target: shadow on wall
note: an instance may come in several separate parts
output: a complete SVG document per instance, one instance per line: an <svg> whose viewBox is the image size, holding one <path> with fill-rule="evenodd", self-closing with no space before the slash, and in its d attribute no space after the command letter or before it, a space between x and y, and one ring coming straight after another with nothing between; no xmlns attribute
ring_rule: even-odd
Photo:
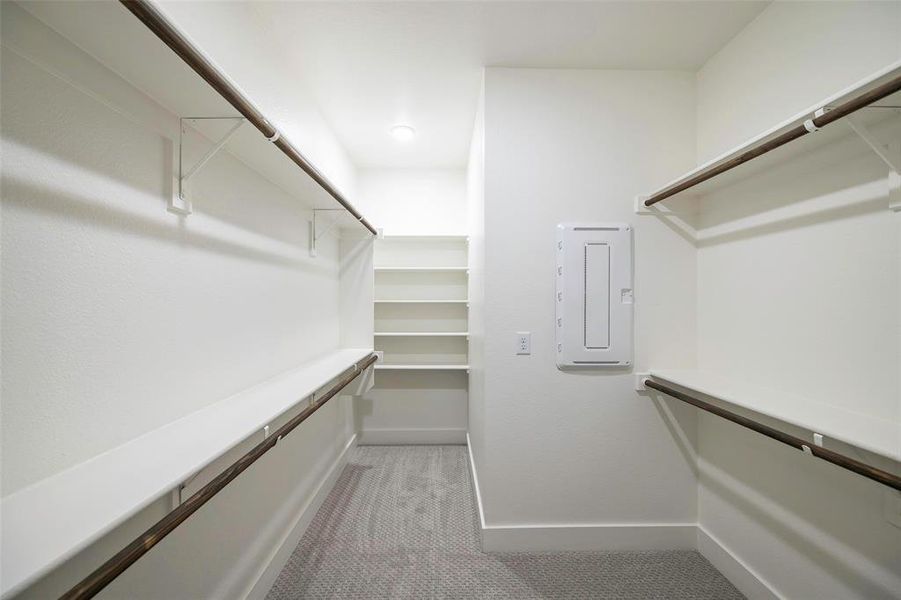
<svg viewBox="0 0 901 600"><path fill-rule="evenodd" d="M657 219L688 241L701 248L791 230L879 211L887 209L886 167L858 137L840 131L829 134L837 139L834 143L815 148L803 155L792 154L788 160L766 169L751 167L741 168L725 176L730 183L724 189L692 199L692 190L664 202ZM890 127L891 135L882 134L887 139L901 135L901 119ZM694 233L685 231L679 224L680 220L698 231ZM674 217L665 216L664 211L674 211ZM704 194L704 183L695 192Z"/></svg>
<svg viewBox="0 0 901 600"><path fill-rule="evenodd" d="M840 581L849 582L847 587L862 590L862 597L895 598L899 589L889 582L898 579L897 530L883 521L880 529L885 535L882 541L864 533L873 530L872 523L862 523L861 519L882 520L883 487L788 448L772 444L769 440L752 438L757 434L740 430L739 426L726 423L717 425L731 441L731 449L712 456L701 454L699 465L703 490L715 498L701 501L701 515L716 508L709 505L722 503L740 511L758 527L815 564L818 569ZM882 565L880 576L874 576L873 565ZM783 569L792 569L791 563L783 563ZM819 501L810 502L811 495ZM762 469L760 460L766 460Z"/></svg>
<svg viewBox="0 0 901 600"><path fill-rule="evenodd" d="M176 187L177 115L152 123L135 114L165 114L157 104L117 77L109 75L110 87L129 90L129 96L147 104L141 108L120 109L92 86L81 86L77 73L58 75L16 50L3 48L4 85L2 92L2 133L4 149L4 175L9 178L9 171L33 174L23 181L34 181L34 173L41 173L64 196L70 193L75 179L97 196L81 198L86 205L116 204L138 212L149 209L135 201L150 200L164 222L175 228L176 216L166 212L166 206ZM233 237L250 234L262 238L260 243L275 242L306 250L310 212L306 201L294 197L225 151L215 156L195 177L191 184L196 214L188 217L189 222L204 214L235 228ZM185 165L191 167L214 143L190 128L184 142ZM310 185L301 194L311 202L321 200L322 193L305 174L297 178ZM186 230L184 217L177 224Z"/></svg>
<svg viewBox="0 0 901 600"><path fill-rule="evenodd" d="M699 205L705 234L701 245L711 245L778 231L788 230L886 208L886 185L887 167L855 136L847 136L831 145L827 145L760 173L754 173L730 186L726 190L705 197ZM896 131L901 132L901 127L894 127Z"/></svg>
<svg viewBox="0 0 901 600"><path fill-rule="evenodd" d="M332 273L335 267L332 263L306 257L306 245L300 247L277 243L284 248L279 251L235 242L226 237L187 228L182 220L177 226L164 220L157 220L114 207L97 205L93 197L79 195L54 189L40 188L20 180L3 178L3 204L16 205L34 212L62 216L67 219L105 228L114 231L124 231L138 236L155 238L183 245L188 245L225 255L293 268L302 268L310 272Z"/></svg>
<svg viewBox="0 0 901 600"><path fill-rule="evenodd" d="M694 408L686 405L680 401L669 398L661 394L651 392L649 395L668 430L674 439L686 463L691 469L695 477L699 476L698 463L697 438L697 430L698 418Z"/></svg>

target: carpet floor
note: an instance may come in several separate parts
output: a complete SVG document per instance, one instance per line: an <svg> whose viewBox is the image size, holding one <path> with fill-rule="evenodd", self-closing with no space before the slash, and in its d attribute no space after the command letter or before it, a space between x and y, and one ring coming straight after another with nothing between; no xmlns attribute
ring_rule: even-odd
<svg viewBox="0 0 901 600"><path fill-rule="evenodd" d="M365 446L356 448L333 490L325 501L268 594L267 600L336 598L341 599L577 599L731 599L743 596L697 551L520 553L488 554L480 552L477 516L469 476L466 449L462 446Z"/></svg>

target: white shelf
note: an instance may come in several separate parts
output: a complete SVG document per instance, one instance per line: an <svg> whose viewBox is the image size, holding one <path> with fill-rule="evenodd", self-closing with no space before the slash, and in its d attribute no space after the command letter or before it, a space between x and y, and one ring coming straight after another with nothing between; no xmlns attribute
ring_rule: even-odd
<svg viewBox="0 0 901 600"><path fill-rule="evenodd" d="M467 332L375 332L374 337L465 337L470 334Z"/></svg>
<svg viewBox="0 0 901 600"><path fill-rule="evenodd" d="M166 109L181 117L236 117L241 115L229 103L162 42L136 17L118 3L108 2L61 3L25 3L25 8ZM312 208L341 208L338 203L250 123L245 123L227 144L226 151L303 204ZM211 139L218 139L231 124L198 121L192 127ZM143 114L135 114L135 105L118 97L103 98L141 124L147 120ZM359 227L359 222L348 214L340 216L340 227ZM196 207L202 207L205 200L198 197Z"/></svg>
<svg viewBox="0 0 901 600"><path fill-rule="evenodd" d="M468 370L470 366L465 364L461 365L439 364L390 364L378 363L374 366L376 370Z"/></svg>
<svg viewBox="0 0 901 600"><path fill-rule="evenodd" d="M838 139L852 134L851 129L840 119L811 134L805 135L774 150L663 200L675 199L684 196L705 196L716 192L751 176L780 166L797 155L813 153L819 148L835 143ZM676 186L703 172L709 171L763 145L770 140L812 118L818 109L834 105L887 81L901 70L900 60L845 89L821 101L807 109L751 138L734 148L673 180L643 197L650 197ZM893 116L894 111L864 108L850 115L859 123L871 126ZM876 103L878 105L901 105L901 93L896 93ZM650 210L641 204L640 209L644 211Z"/></svg>
<svg viewBox="0 0 901 600"><path fill-rule="evenodd" d="M197 411L71 468L3 498L2 503L2 596L7 597L22 589L172 489L248 437L261 431L263 427L372 352L368 347L338 350L265 382Z"/></svg>
<svg viewBox="0 0 901 600"><path fill-rule="evenodd" d="M691 370L659 370L652 369L650 373L652 377L723 401L825 436L897 461L901 459L901 422L877 418L812 400L808 398L762 387L707 371Z"/></svg>
<svg viewBox="0 0 901 600"><path fill-rule="evenodd" d="M469 300L411 300L375 300L375 304L448 304L468 304Z"/></svg>
<svg viewBox="0 0 901 600"><path fill-rule="evenodd" d="M404 242L408 241L413 242L418 242L422 241L426 242L441 241L464 241L468 240L468 236L464 234L458 235L384 235L381 239L391 242Z"/></svg>
<svg viewBox="0 0 901 600"><path fill-rule="evenodd" d="M464 272L468 271L468 267L438 266L415 266L393 267L384 266L386 267L374 267L375 272Z"/></svg>

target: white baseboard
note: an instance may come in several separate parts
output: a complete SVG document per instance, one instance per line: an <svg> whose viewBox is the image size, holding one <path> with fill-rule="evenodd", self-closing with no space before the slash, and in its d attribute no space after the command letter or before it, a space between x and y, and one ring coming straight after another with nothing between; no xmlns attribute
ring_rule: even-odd
<svg viewBox="0 0 901 600"><path fill-rule="evenodd" d="M514 525L491 525L486 523L481 491L470 440L467 433L466 439L470 471L479 518L482 548L484 552L659 550L668 549L696 549L744 595L751 600L772 600L782 598L770 585L697 523L657 524L600 524L546 525L536 524Z"/></svg>
<svg viewBox="0 0 901 600"><path fill-rule="evenodd" d="M483 505L479 483L469 435L467 431L466 436L466 444L469 458L470 474L474 492L475 500L479 518L480 528L480 534L486 527Z"/></svg>
<svg viewBox="0 0 901 600"><path fill-rule="evenodd" d="M697 525L697 550L744 595L750 600L769 600L778 599L782 597L774 590L756 573L718 540L701 526Z"/></svg>
<svg viewBox="0 0 901 600"><path fill-rule="evenodd" d="M466 430L453 428L424 428L422 429L367 429L360 432L358 445L461 445L467 443Z"/></svg>
<svg viewBox="0 0 901 600"><path fill-rule="evenodd" d="M545 524L490 525L486 523L480 487L468 433L466 439L469 456L470 470L481 531L482 551L488 552L571 551L607 551L685 549L695 549L697 542L696 523L658 524Z"/></svg>
<svg viewBox="0 0 901 600"><path fill-rule="evenodd" d="M263 600L269 591L286 564L310 523L334 486L346 465L350 453L357 444L357 436L353 435L330 467L327 473L307 503L300 512L293 526L289 529L276 550L247 595L244 600Z"/></svg>
<svg viewBox="0 0 901 600"><path fill-rule="evenodd" d="M482 529L482 548L484 552L540 552L563 551L629 551L652 550L695 549L696 539L696 526L692 524L588 524L510 525L489 525Z"/></svg>

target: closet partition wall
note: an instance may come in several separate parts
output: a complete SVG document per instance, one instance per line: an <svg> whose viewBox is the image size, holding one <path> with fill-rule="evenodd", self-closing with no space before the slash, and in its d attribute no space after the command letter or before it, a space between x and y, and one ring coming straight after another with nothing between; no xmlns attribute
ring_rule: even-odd
<svg viewBox="0 0 901 600"><path fill-rule="evenodd" d="M659 365L640 375L636 389L660 392L896 490L901 490L901 414L889 397L878 414L857 406L881 394L889 396L898 379L884 368L886 385L873 394L872 381L857 381L861 398L839 397L827 386L811 381L817 391L776 389L764 372L768 366L785 388L798 388L801 378L786 382L784 374L792 371L792 360L830 376L837 372L848 372L840 381L845 384L873 366L856 359L870 351L833 333L836 325L811 314L840 315L844 326L866 320L866 330L874 332L866 344L883 344L897 335L889 319L897 319L897 305L867 316L851 284L838 285L869 269L861 279L886 284L898 275L875 265L893 266L883 250L874 262L866 242L879 241L872 236L895 235L891 226L901 210L901 63L891 64L646 196L636 198L636 213L673 220L699 250L699 287L699 314L722 307L705 332L717 342L708 342L707 361L723 368L671 369ZM807 250L804 244L786 245L776 259L765 240L794 235L805 232L805 240L847 256L871 256L864 263L844 262L824 251L807 258L809 263L793 270L790 282L782 285L796 290L808 280L819 292L812 303L776 302L783 290L768 288L771 271L749 268L749 264L727 263L723 257L747 257L753 251L755 265L777 261L785 272ZM783 354L780 364L738 350L749 346L770 357L775 345L804 348L803 356ZM746 338L724 339L730 320L759 323L753 332L735 326ZM818 348L810 348L810 333L799 335L799 323L821 329L825 340ZM736 208L730 195L760 200L765 218L755 215L755 207L747 202ZM773 201L781 187L794 189L787 197L799 199L794 206ZM807 440L766 424L770 421L804 430ZM673 209L654 206L666 199L680 199ZM737 294L730 298L703 292L708 288ZM857 236L840 237L842 226L853 227ZM751 300L760 289L772 292L760 301ZM837 450L824 448L829 443L850 447ZM777 332L766 329L778 320L782 324ZM840 219L859 219L848 226ZM879 356L897 352L898 345ZM821 304L830 309L816 314ZM737 407L742 414L724 407Z"/></svg>
<svg viewBox="0 0 901 600"><path fill-rule="evenodd" d="M148 402L136 410L147 423L132 424L138 435L103 445L75 426L68 428L82 453L55 470L48 468L2 497L2 597L22 592L134 516L171 499L175 508L64 595L68 598L87 598L96 594L247 469L314 413L342 411L331 398L365 393L376 361L368 334L344 336L344 307L335 301L343 290L364 306L371 306L371 291L361 282L345 280L371 260L373 227L344 196L198 48L149 2L37 5L33 11L73 37L68 41L18 5L4 6L4 109L14 111L18 119L4 120L4 141L15 139L10 155L27 167L43 157L37 152L50 125L28 105L44 105L43 115L88 115L90 119L111 121L102 147L124 145L131 155L149 156L156 162L115 161L108 167L90 154L97 144L73 119L57 126L67 140L90 139L78 145L74 159L53 145L45 153L56 161L54 171L88 175L67 180L66 194L76 189L85 205L97 197L107 201L84 216L62 196L54 205L25 184L15 193L30 199L24 210L4 212L4 227L31 233L33 205L53 217L72 211L94 235L87 247L112 241L112 254L125 271L128 286L123 293L114 274L95 273L97 256L74 254L57 262L73 265L101 285L88 294L89 305L150 301L134 308L169 320L147 335L191 347L203 321L209 335L219 335L225 322L241 330L225 342L272 337L273 347L243 348L249 364L235 380L257 384L224 399L198 400L188 408L173 407L163 418L153 415ZM132 348L145 330L130 321L112 333L81 310L88 322L56 329L54 341L60 352L88 354L83 345L97 337L107 346ZM347 270L337 242L310 230L311 240L322 236L322 256L312 256L300 241L308 228L284 231L306 212L329 211L333 233L342 232L360 242ZM15 276L31 268L25 249L3 255L14 276L4 278L4 299L35 293L33 279ZM171 381L186 367L182 358L141 356L128 364L151 373L169 358L164 372ZM228 307L183 303L175 317L160 311L156 298L170 292ZM274 317L262 319L269 329L257 336L247 330L258 322L239 311L266 312L256 301L272 304ZM171 165L173 180L169 214L156 204L165 187L155 187ZM298 330L310 305L329 311ZM309 345L286 366L285 350L298 350L296 333ZM96 30L112 27L119 45L98 40ZM38 168L15 173L16 181L40 180ZM181 273L195 263L212 268L191 279ZM37 100L27 94L40 85L59 86ZM23 355L3 381L22 379ZM28 421L32 413L22 411L21 430L44 431ZM171 137L171 114L180 117L181 139ZM160 161L158 148L174 148L175 161ZM41 402L52 402L55 396L34 381ZM248 219L245 207L249 199L256 200L260 211ZM80 380L67 386L65 395L80 398ZM70 42L92 44L95 60ZM207 196L194 199L194 177L202 169L196 188ZM42 230L65 224L65 219L48 220ZM116 409L138 399L115 397ZM234 364L204 365L205 369L229 370ZM217 314L208 320L191 317L198 311ZM95 545L84 564L97 565ZM20 413L3 413L8 427ZM260 356L275 359L274 366L260 365ZM112 363L103 372L118 383ZM331 456L333 449L316 446L316 452ZM210 148L199 160L196 146ZM192 215L192 198L203 210ZM203 295L203 288L216 286L210 297ZM369 347L338 347L342 342ZM27 323L32 314L15 314ZM241 296L234 304L224 295ZM145 25L160 39L149 37ZM286 308L285 296L296 304Z"/></svg>

